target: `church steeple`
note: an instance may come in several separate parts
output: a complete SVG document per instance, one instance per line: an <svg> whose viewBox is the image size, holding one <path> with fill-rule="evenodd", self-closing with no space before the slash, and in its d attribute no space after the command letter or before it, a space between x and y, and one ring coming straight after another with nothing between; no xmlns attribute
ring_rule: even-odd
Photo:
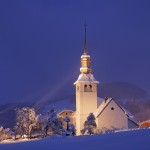
<svg viewBox="0 0 150 150"><path fill-rule="evenodd" d="M87 25L85 22L84 27L85 32L84 43L84 52L82 56L81 57L81 65L80 72L86 74L87 74L91 73L92 69L91 71L91 64L90 55L87 54L87 36L86 38L87 30Z"/></svg>
<svg viewBox="0 0 150 150"><path fill-rule="evenodd" d="M84 53L86 56L87 52L87 46L86 35L86 31L87 25L85 21L84 28L85 26L85 31L84 44Z"/></svg>
<svg viewBox="0 0 150 150"><path fill-rule="evenodd" d="M87 31L87 26L88 25L84 24L84 32L85 30L84 37L84 51L82 51L81 62L80 72L81 72L78 78L74 84L75 84L76 88L76 111L75 115L76 117L76 123L75 121L77 131L77 135L81 135L81 131L84 127L84 124L88 116L92 111L94 114L97 109L97 84L99 83L94 77L92 73L91 64L91 60L88 49L87 48L87 39L86 35Z"/></svg>

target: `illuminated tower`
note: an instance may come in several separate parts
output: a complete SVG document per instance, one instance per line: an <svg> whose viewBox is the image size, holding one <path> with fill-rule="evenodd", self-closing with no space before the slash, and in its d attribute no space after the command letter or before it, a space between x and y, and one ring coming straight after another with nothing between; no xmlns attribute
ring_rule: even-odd
<svg viewBox="0 0 150 150"><path fill-rule="evenodd" d="M84 52L82 56L81 57L81 66L80 71L81 73L78 78L76 82L74 83L76 87L76 123L77 135L80 135L81 133L82 128L83 130L85 120L86 120L88 115L92 112L93 113L95 113L97 109L97 85L99 82L95 80L95 79L92 73L91 64L91 60L90 55L88 55L87 47L86 32L86 23L85 25L85 35L84 48Z"/></svg>

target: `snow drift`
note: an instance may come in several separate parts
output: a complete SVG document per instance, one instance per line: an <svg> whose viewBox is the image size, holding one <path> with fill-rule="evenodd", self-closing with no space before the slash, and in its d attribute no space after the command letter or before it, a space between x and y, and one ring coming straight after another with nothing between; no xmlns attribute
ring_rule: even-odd
<svg viewBox="0 0 150 150"><path fill-rule="evenodd" d="M19 150L25 150L29 149L40 150L58 150L62 149L67 150L149 150L150 148L150 129L136 129L138 130L119 132L109 133L102 135L81 136L70 137L60 136L53 136L38 140L34 140L22 142L14 143L4 143L0 144L0 150L12 150L10 149Z"/></svg>

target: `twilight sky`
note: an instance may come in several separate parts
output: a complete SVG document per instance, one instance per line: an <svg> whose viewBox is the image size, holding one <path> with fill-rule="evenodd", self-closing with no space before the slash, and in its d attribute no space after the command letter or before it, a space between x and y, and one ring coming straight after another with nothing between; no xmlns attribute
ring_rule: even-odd
<svg viewBox="0 0 150 150"><path fill-rule="evenodd" d="M150 91L150 83L149 81L150 75L150 0L77 0L19 0L0 0L0 104L10 102L20 101L36 99L42 101L56 97L74 94L74 88L73 84L79 75L80 61L80 57L83 51L84 33L84 29L83 25L86 19L88 25L87 29L88 51L91 56L93 73L96 79L103 83L118 81L128 82Z"/></svg>

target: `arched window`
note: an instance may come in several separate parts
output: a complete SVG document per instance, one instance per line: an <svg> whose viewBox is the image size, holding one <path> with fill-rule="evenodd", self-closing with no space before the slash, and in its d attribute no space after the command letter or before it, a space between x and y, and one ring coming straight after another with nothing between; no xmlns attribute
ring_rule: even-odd
<svg viewBox="0 0 150 150"><path fill-rule="evenodd" d="M92 85L89 85L89 91L92 92Z"/></svg>
<svg viewBox="0 0 150 150"><path fill-rule="evenodd" d="M87 85L85 83L84 88L84 92L87 92Z"/></svg>
<svg viewBox="0 0 150 150"><path fill-rule="evenodd" d="M92 92L92 85L86 85L85 83L84 88L84 92Z"/></svg>

